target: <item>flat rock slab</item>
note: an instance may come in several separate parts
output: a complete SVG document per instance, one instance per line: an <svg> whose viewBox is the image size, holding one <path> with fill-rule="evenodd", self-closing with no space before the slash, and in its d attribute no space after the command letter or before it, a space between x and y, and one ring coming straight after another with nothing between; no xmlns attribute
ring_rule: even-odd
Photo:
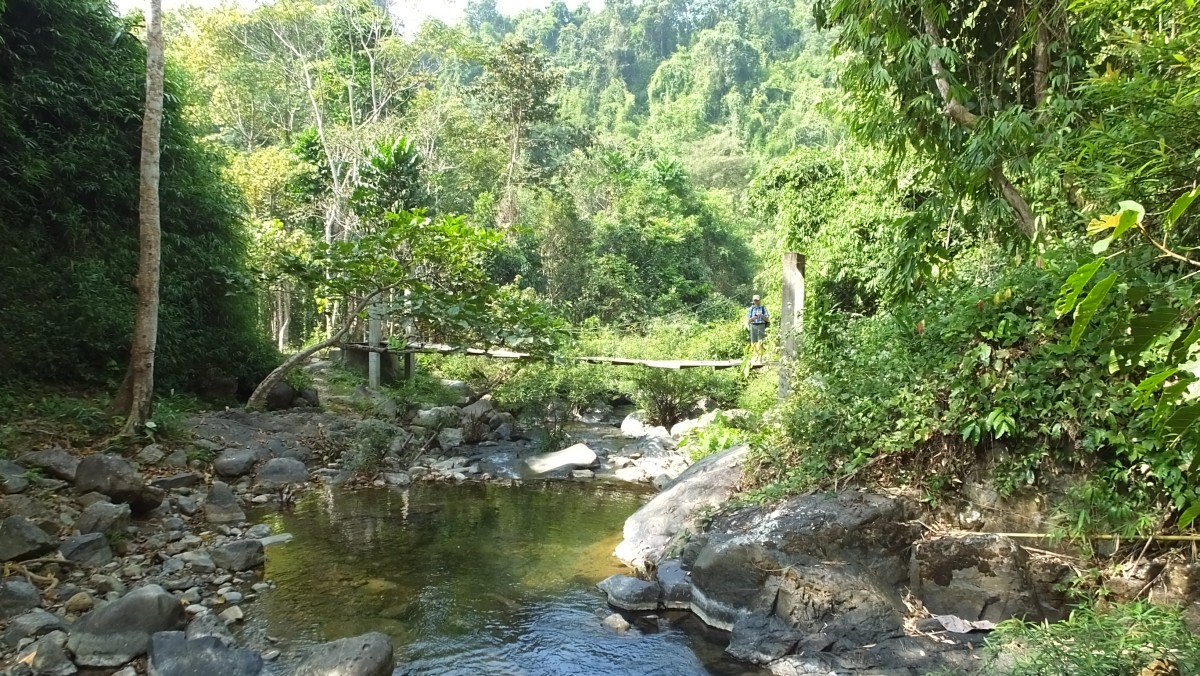
<svg viewBox="0 0 1200 676"><path fill-rule="evenodd" d="M607 596L610 604L616 607L633 611L658 609L661 595L660 585L656 582L651 582L621 574L617 574L605 579L597 584L597 588L604 592Z"/></svg>
<svg viewBox="0 0 1200 676"><path fill-rule="evenodd" d="M94 532L66 538L59 546L59 550L64 559L96 567L106 565L114 559L106 535Z"/></svg>
<svg viewBox="0 0 1200 676"><path fill-rule="evenodd" d="M375 632L331 642L316 646L311 654L293 671L293 676L391 676L395 666L392 641L387 635Z"/></svg>
<svg viewBox="0 0 1200 676"><path fill-rule="evenodd" d="M210 555L213 562L217 567L236 572L250 569L262 565L265 560L263 543L258 540L240 540L217 547L211 550Z"/></svg>
<svg viewBox="0 0 1200 676"><path fill-rule="evenodd" d="M556 452L530 457L525 462L528 469L532 474L538 475L547 474L558 471L566 471L590 467L597 463L598 458L595 452L584 444L580 443Z"/></svg>
<svg viewBox="0 0 1200 676"><path fill-rule="evenodd" d="M199 636L191 639L182 631L158 632L153 635L149 651L149 676L258 676L263 668L263 659L256 651L230 647L218 636Z"/></svg>

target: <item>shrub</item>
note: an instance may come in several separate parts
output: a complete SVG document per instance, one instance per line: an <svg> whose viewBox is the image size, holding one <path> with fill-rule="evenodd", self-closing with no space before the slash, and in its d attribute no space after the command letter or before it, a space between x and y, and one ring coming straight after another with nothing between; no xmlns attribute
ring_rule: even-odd
<svg viewBox="0 0 1200 676"><path fill-rule="evenodd" d="M350 471L371 474L379 470L384 459L390 451L393 442L401 432L396 426L378 419L364 419L356 425L349 448L343 459L343 466Z"/></svg>
<svg viewBox="0 0 1200 676"><path fill-rule="evenodd" d="M1126 604L1082 607L1073 611L1068 619L1054 624L1041 624L1012 620L1001 623L988 639L992 651L1008 658L998 660L1004 672L1016 676L1110 676L1116 674L1136 674L1158 658L1174 663L1182 674L1200 674L1200 639L1189 630L1179 610L1138 601Z"/></svg>
<svg viewBox="0 0 1200 676"><path fill-rule="evenodd" d="M1055 268L1075 269L1071 250L1048 251L1045 258L1010 267L999 265L992 253L960 268L958 277L904 305L867 317L829 316L839 323L834 344L808 338L797 370L791 398L777 419L783 444L755 448L760 470L754 475L766 482L855 476L925 487L930 479L949 487L984 463L994 470L996 486L1003 494L1038 483L1057 472L1074 469L1094 473L1113 487L1113 496L1137 506L1121 526L1134 533L1154 525L1140 516L1167 497L1179 506L1192 494L1188 477L1179 470L1192 456L1185 446L1165 444L1152 433L1153 407L1139 410L1133 405L1144 366L1114 372L1114 352L1124 337L1091 330L1077 347L1071 346L1069 323L1058 319L1053 304L1064 276ZM1116 319L1131 303L1103 306L1093 321L1099 326L1121 326ZM1112 510L1099 522L1114 528L1122 510ZM895 456L886 462L877 462L880 455Z"/></svg>
<svg viewBox="0 0 1200 676"><path fill-rule="evenodd" d="M748 440L750 435L745 431L732 425L723 413L718 412L711 425L694 430L685 436L681 443L680 448L688 453L691 460L695 462L714 454L744 443Z"/></svg>

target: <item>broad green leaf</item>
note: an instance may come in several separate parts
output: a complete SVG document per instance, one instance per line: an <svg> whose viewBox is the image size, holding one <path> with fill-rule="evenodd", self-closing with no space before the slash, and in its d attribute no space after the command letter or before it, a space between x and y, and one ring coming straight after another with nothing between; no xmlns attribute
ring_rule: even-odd
<svg viewBox="0 0 1200 676"><path fill-rule="evenodd" d="M1079 267L1075 272L1070 275L1060 290L1060 296L1055 305L1057 316L1061 317L1072 311L1083 289L1090 281L1103 263L1104 259L1099 259Z"/></svg>
<svg viewBox="0 0 1200 676"><path fill-rule="evenodd" d="M1122 211L1117 225L1114 230L1112 237L1114 240L1120 238L1127 230L1141 222L1144 216L1144 210L1140 210L1140 205L1138 210L1128 209ZM1134 204L1124 202L1121 204Z"/></svg>
<svg viewBox="0 0 1200 676"><path fill-rule="evenodd" d="M1178 521L1178 527L1181 529L1186 529L1191 525L1200 514L1200 502L1195 502L1181 515Z"/></svg>
<svg viewBox="0 0 1200 676"><path fill-rule="evenodd" d="M1073 348L1077 347L1087 327L1117 279L1117 275L1111 272L1108 276L1096 283L1076 309L1071 334L1071 343Z"/></svg>
<svg viewBox="0 0 1200 676"><path fill-rule="evenodd" d="M1183 215L1200 194L1200 188L1196 188L1177 199L1170 209L1164 221L1165 227L1168 228L1172 227Z"/></svg>
<svg viewBox="0 0 1200 676"><path fill-rule="evenodd" d="M1106 252L1109 248L1115 236L1115 235L1100 239L1092 245L1092 253L1098 255Z"/></svg>

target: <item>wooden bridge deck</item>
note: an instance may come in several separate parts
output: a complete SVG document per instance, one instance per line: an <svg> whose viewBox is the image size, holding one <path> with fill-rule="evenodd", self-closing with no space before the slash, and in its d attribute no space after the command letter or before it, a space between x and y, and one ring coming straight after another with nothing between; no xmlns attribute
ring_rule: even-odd
<svg viewBox="0 0 1200 676"><path fill-rule="evenodd" d="M456 354L518 360L543 360L545 356L500 349L468 348L429 343L410 343L408 347L403 349L373 348L361 343L345 343L340 346L344 349L391 354L420 353L441 354L445 355ZM652 360L597 356L573 356L564 358L587 363L608 364L620 366L629 365L638 365L653 368L677 370L695 368L727 369L732 368L741 368L747 364L742 360ZM749 368L762 368L765 363L752 363Z"/></svg>

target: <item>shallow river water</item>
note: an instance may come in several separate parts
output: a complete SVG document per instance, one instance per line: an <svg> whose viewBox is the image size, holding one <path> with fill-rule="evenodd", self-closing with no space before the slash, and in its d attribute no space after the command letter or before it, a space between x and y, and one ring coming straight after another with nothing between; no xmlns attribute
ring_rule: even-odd
<svg viewBox="0 0 1200 676"><path fill-rule="evenodd" d="M578 675L745 675L762 673L723 656L724 638L685 613L661 612L656 623L636 620L632 630L620 636L600 623L611 611L594 584L624 568L610 553L620 540L623 521L651 496L647 492L620 484L582 484L561 482L520 486L423 484L407 488L309 494L292 512L263 516L277 532L293 533L295 540L268 548L266 576L278 585L252 606L248 631L278 639L284 658L312 643L374 631L388 633L396 643L397 674L537 676Z"/></svg>

